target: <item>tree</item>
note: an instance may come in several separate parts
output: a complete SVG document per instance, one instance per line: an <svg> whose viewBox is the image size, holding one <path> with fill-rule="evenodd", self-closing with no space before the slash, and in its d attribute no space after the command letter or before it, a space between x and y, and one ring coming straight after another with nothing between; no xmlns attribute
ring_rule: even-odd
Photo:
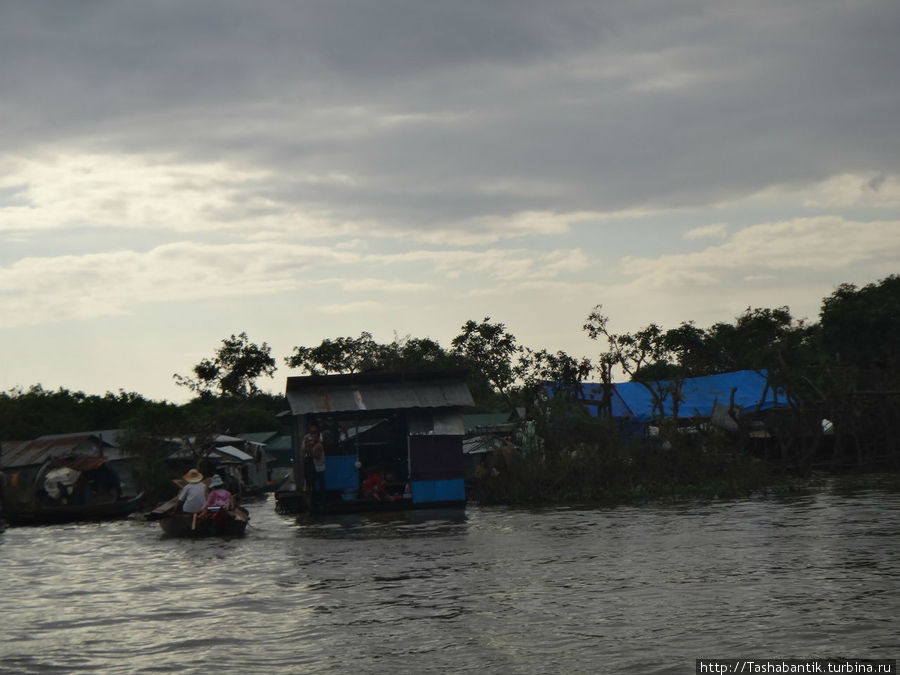
<svg viewBox="0 0 900 675"><path fill-rule="evenodd" d="M709 374L707 368L710 358L710 347L707 337L707 333L690 322L684 322L676 328L666 330L662 338L663 346L666 353L667 362L670 366L668 377L672 379L691 377Z"/></svg>
<svg viewBox="0 0 900 675"><path fill-rule="evenodd" d="M271 349L264 341L260 346L250 342L246 333L242 332L238 336L232 335L224 340L212 359L204 359L193 368L194 378L177 374L173 375L178 385L186 387L202 396L220 395L241 398L246 398L260 393L255 381L263 375L272 377L276 369L276 361L270 356Z"/></svg>
<svg viewBox="0 0 900 675"><path fill-rule="evenodd" d="M596 305L587 318L583 328L592 340L603 338L607 339L611 362L620 367L626 375L633 379L640 370L654 364L664 363L666 351L662 342L662 330L654 323L634 334L625 333L620 335L610 332L608 325L608 317L602 313L602 305Z"/></svg>
<svg viewBox="0 0 900 675"><path fill-rule="evenodd" d="M89 429L113 429L129 425L135 418L151 411L172 409L174 405L145 399L137 393L121 391L116 394L108 392L103 396L89 395L81 391L74 392L64 388L49 392L38 383L26 389L16 388L0 393L0 429L4 430L5 438L24 440L47 434L74 432Z"/></svg>
<svg viewBox="0 0 900 675"><path fill-rule="evenodd" d="M608 318L602 312L602 306L597 304L589 315L583 327L591 339L606 338L610 350L601 356L600 369L606 383L613 368L617 366L633 381L639 382L650 392L654 411L660 417L665 417L665 401L671 401L672 417L677 417L683 384L686 378L695 373L691 368L699 368L706 350L705 333L691 322L684 322L678 328L666 330L654 323L634 333L613 334L608 327Z"/></svg>
<svg viewBox="0 0 900 675"><path fill-rule="evenodd" d="M900 287L900 276L892 275L876 283L859 288L852 284L842 284L828 297L823 300L820 318L823 344L832 360L851 364L885 369L900 365Z"/></svg>
<svg viewBox="0 0 900 675"><path fill-rule="evenodd" d="M900 467L900 444L896 431L897 420L900 416L900 343L900 276L892 275L880 281L859 288L852 284L842 284L823 301L820 317L822 365L817 383L828 419L832 421L837 432L833 463L854 461L857 466L885 466Z"/></svg>
<svg viewBox="0 0 900 675"><path fill-rule="evenodd" d="M458 360L442 348L439 343L429 338L395 337L391 343L381 344L374 341L371 333L363 331L358 338L345 337L325 340L315 347L298 346L294 348L293 354L284 360L289 367L300 368L312 375L323 374L346 374L373 371L404 372L423 372L458 367Z"/></svg>
<svg viewBox="0 0 900 675"><path fill-rule="evenodd" d="M552 353L544 349L536 351L526 347L522 349L515 371L517 377L522 380L526 388L533 390L550 381L558 386L563 391L580 397L580 385L589 375L594 368L589 359L572 357L563 351Z"/></svg>
<svg viewBox="0 0 900 675"><path fill-rule="evenodd" d="M296 346L292 355L285 358L285 362L289 367L302 369L312 375L331 374L351 374L373 369L380 360L381 345L374 341L371 333L363 331L358 338L344 337L324 340L316 347Z"/></svg>
<svg viewBox="0 0 900 675"><path fill-rule="evenodd" d="M734 324L716 323L706 333L706 353L708 361L704 367L707 373L724 372L743 369L776 371L786 363L798 363L800 359L799 351L805 343L809 332L803 321L794 320L787 306L775 308L747 308L744 313L736 318Z"/></svg>
<svg viewBox="0 0 900 675"><path fill-rule="evenodd" d="M515 336L508 332L503 323L490 323L490 317L485 317L481 323L477 323L472 320L467 321L462 327L462 333L453 339L451 343L452 353L462 358L474 369L510 404L510 390L516 378L512 357L520 352Z"/></svg>
<svg viewBox="0 0 900 675"><path fill-rule="evenodd" d="M461 367L460 359L447 351L437 342L429 338L414 338L408 335L402 338L395 337L392 343L383 346L381 354L381 367L387 370L406 372L422 372L453 369Z"/></svg>
<svg viewBox="0 0 900 675"><path fill-rule="evenodd" d="M664 333L660 327L653 323L633 334L625 333L616 335L609 330L608 317L602 313L602 305L596 305L588 316L583 328L593 340L605 338L610 350L601 356L601 368L609 370L617 366L632 380L641 382L651 395L654 411L660 416L664 416L664 401L671 395L677 415L678 391L669 391L671 386L641 375L643 373L652 376L669 372L668 351L664 338Z"/></svg>

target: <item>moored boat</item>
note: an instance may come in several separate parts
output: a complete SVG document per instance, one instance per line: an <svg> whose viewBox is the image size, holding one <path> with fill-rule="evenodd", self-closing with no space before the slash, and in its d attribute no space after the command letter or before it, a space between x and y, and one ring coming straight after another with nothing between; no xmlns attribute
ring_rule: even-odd
<svg viewBox="0 0 900 675"><path fill-rule="evenodd" d="M125 517L139 510L142 494L128 499L120 499L113 501L83 504L62 504L24 505L8 503L1 515L11 526L57 524L74 522L111 520Z"/></svg>

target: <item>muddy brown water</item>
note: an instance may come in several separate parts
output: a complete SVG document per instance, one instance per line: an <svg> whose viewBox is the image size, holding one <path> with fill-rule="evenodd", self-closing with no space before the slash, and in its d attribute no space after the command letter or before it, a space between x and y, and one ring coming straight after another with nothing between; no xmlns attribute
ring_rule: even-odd
<svg viewBox="0 0 900 675"><path fill-rule="evenodd" d="M272 501L251 503L251 526L242 540L166 540L156 524L135 519L107 523L11 528L0 534L0 672L35 673L693 673L695 658L898 658L900 644L900 494L875 490L846 496L826 489L800 498L601 508L508 509L471 506L465 511L310 520L275 514Z"/></svg>

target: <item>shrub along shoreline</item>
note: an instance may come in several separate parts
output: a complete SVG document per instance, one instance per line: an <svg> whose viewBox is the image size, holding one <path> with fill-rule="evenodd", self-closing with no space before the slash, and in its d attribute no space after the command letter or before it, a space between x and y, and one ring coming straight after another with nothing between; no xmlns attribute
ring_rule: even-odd
<svg viewBox="0 0 900 675"><path fill-rule="evenodd" d="M669 502L747 498L755 496L786 497L803 494L829 486L846 492L873 489L900 490L900 472L888 470L844 473L815 471L804 474L786 472L778 465L755 456L733 436L716 430L693 434L674 433L671 428L654 438L628 436L617 432L609 423L594 420L572 421L564 433L548 433L542 442L510 452L499 452L478 468L470 493L472 500L481 505L563 505L570 504L619 505L652 502Z"/></svg>

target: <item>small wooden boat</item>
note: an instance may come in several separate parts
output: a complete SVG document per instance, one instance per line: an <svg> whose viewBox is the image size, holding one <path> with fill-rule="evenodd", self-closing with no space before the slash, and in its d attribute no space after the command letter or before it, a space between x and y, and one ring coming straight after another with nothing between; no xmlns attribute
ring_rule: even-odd
<svg viewBox="0 0 900 675"><path fill-rule="evenodd" d="M160 505L147 515L148 519L158 521L165 535L175 537L243 536L249 521L249 512L244 508L239 506L232 509L210 507L207 511L196 515L178 511L178 503L176 498Z"/></svg>

